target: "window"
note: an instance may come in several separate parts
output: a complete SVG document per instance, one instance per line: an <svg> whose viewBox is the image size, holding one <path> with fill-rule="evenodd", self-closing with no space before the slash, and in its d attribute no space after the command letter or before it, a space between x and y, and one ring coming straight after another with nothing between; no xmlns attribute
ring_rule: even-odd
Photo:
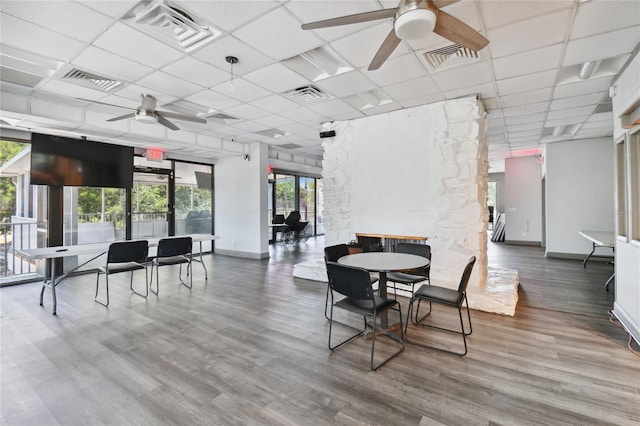
<svg viewBox="0 0 640 426"><path fill-rule="evenodd" d="M616 184L617 188L616 193L616 225L617 235L620 237L627 237L627 217L626 213L627 203L626 168L626 157L625 153L626 147L625 140L623 139L616 143Z"/></svg>
<svg viewBox="0 0 640 426"><path fill-rule="evenodd" d="M631 239L640 243L640 131L638 131L630 135L629 142L629 169L630 173L629 177L630 197L630 213Z"/></svg>

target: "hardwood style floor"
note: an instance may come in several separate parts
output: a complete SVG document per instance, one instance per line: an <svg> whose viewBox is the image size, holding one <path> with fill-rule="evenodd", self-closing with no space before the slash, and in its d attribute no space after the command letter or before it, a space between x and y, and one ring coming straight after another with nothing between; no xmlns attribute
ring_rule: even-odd
<svg viewBox="0 0 640 426"><path fill-rule="evenodd" d="M613 268L604 262L590 262L585 269L579 261L545 259L541 249L490 244L490 264L517 269L521 275L520 301L514 318L472 311L473 333L469 338L469 353L466 358L408 345L403 353L376 372L369 371L370 340L358 339L332 352L327 349L328 323L323 315L326 286L322 283L292 278L293 263L321 256L324 240L319 238L292 248L274 247L269 261L246 260L218 255L204 256L210 277L206 283L201 265L195 264L193 290L178 285L177 268L165 267L160 270L160 295L145 299L130 293L126 276L114 275L110 281L111 303L108 309L94 302L95 274L72 277L58 286L58 316L52 316L49 291L45 296L45 307L38 306L39 283L1 288L0 425L200 425L334 425L636 425L640 423L640 359L627 349L627 333L610 323L606 312L612 305L614 290L604 292L603 285ZM456 336L408 327L412 339L449 346L461 343ZM435 306L434 321L457 323L457 312ZM375 341L381 354L393 349L383 338ZM339 319L360 326L362 319L344 314ZM335 330L342 337L348 332L338 325ZM437 268L437 252L432 267Z"/></svg>

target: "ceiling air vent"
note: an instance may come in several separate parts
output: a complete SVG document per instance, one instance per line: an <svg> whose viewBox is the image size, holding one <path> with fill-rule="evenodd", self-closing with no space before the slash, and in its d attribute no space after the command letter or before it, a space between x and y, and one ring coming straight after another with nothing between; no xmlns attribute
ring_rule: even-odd
<svg viewBox="0 0 640 426"><path fill-rule="evenodd" d="M283 93L287 98L291 99L300 104L312 104L331 99L334 97L329 94L324 92L316 86L310 85L305 86L301 87Z"/></svg>
<svg viewBox="0 0 640 426"><path fill-rule="evenodd" d="M260 135L273 138L277 138L283 136L285 136L287 133L281 130L273 128L269 129L255 132L256 134L260 134Z"/></svg>
<svg viewBox="0 0 640 426"><path fill-rule="evenodd" d="M203 21L191 14L165 0L143 0L136 5L124 16L123 20L138 27L152 36L164 41L185 52L189 53L211 42L221 35L221 31L211 27Z"/></svg>
<svg viewBox="0 0 640 426"><path fill-rule="evenodd" d="M457 44L452 45L426 52L423 55L428 64L435 70L441 68L447 68L472 62L479 60L479 56L478 52L465 48Z"/></svg>
<svg viewBox="0 0 640 426"><path fill-rule="evenodd" d="M212 118L224 120L238 120L238 118L236 117L231 116L227 114L219 112L217 112L218 113L200 115L203 118Z"/></svg>
<svg viewBox="0 0 640 426"><path fill-rule="evenodd" d="M74 68L62 76L63 79L74 80L92 88L98 88L106 92L107 92L117 87L122 83L119 81L80 70Z"/></svg>
<svg viewBox="0 0 640 426"><path fill-rule="evenodd" d="M300 145L295 144L291 143L287 143L289 144L281 144L276 146L280 148L291 149L295 149L303 147Z"/></svg>

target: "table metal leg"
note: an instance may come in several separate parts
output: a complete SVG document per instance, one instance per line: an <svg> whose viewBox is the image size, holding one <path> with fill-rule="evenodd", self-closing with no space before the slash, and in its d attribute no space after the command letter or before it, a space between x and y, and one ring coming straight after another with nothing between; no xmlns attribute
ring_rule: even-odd
<svg viewBox="0 0 640 426"><path fill-rule="evenodd" d="M615 279L615 271L609 278L606 282L605 285L605 291L608 291L608 287L611 282Z"/></svg>
<svg viewBox="0 0 640 426"><path fill-rule="evenodd" d="M208 272L202 258L202 241L199 242L200 250L199 256L200 260L199 260L202 265L205 272L205 280L208 280Z"/></svg>
<svg viewBox="0 0 640 426"><path fill-rule="evenodd" d="M594 243L592 243L592 250L590 254L584 259L583 264L583 268L586 267L586 264L589 259L593 254L594 253L596 248L596 244Z"/></svg>

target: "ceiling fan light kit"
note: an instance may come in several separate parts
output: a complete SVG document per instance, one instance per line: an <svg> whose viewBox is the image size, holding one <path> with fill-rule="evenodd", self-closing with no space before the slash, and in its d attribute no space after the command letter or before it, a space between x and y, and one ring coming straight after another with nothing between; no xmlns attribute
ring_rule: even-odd
<svg viewBox="0 0 640 426"><path fill-rule="evenodd" d="M419 39L427 36L434 30L436 22L436 13L428 7L428 2L422 0L421 2L403 3L402 6L408 5L405 7L399 7L394 22L394 29L397 37L403 40L410 40Z"/></svg>
<svg viewBox="0 0 640 426"><path fill-rule="evenodd" d="M143 110L137 110L135 114L135 117L136 121L147 124L153 124L157 123L158 120L156 115L152 112Z"/></svg>

